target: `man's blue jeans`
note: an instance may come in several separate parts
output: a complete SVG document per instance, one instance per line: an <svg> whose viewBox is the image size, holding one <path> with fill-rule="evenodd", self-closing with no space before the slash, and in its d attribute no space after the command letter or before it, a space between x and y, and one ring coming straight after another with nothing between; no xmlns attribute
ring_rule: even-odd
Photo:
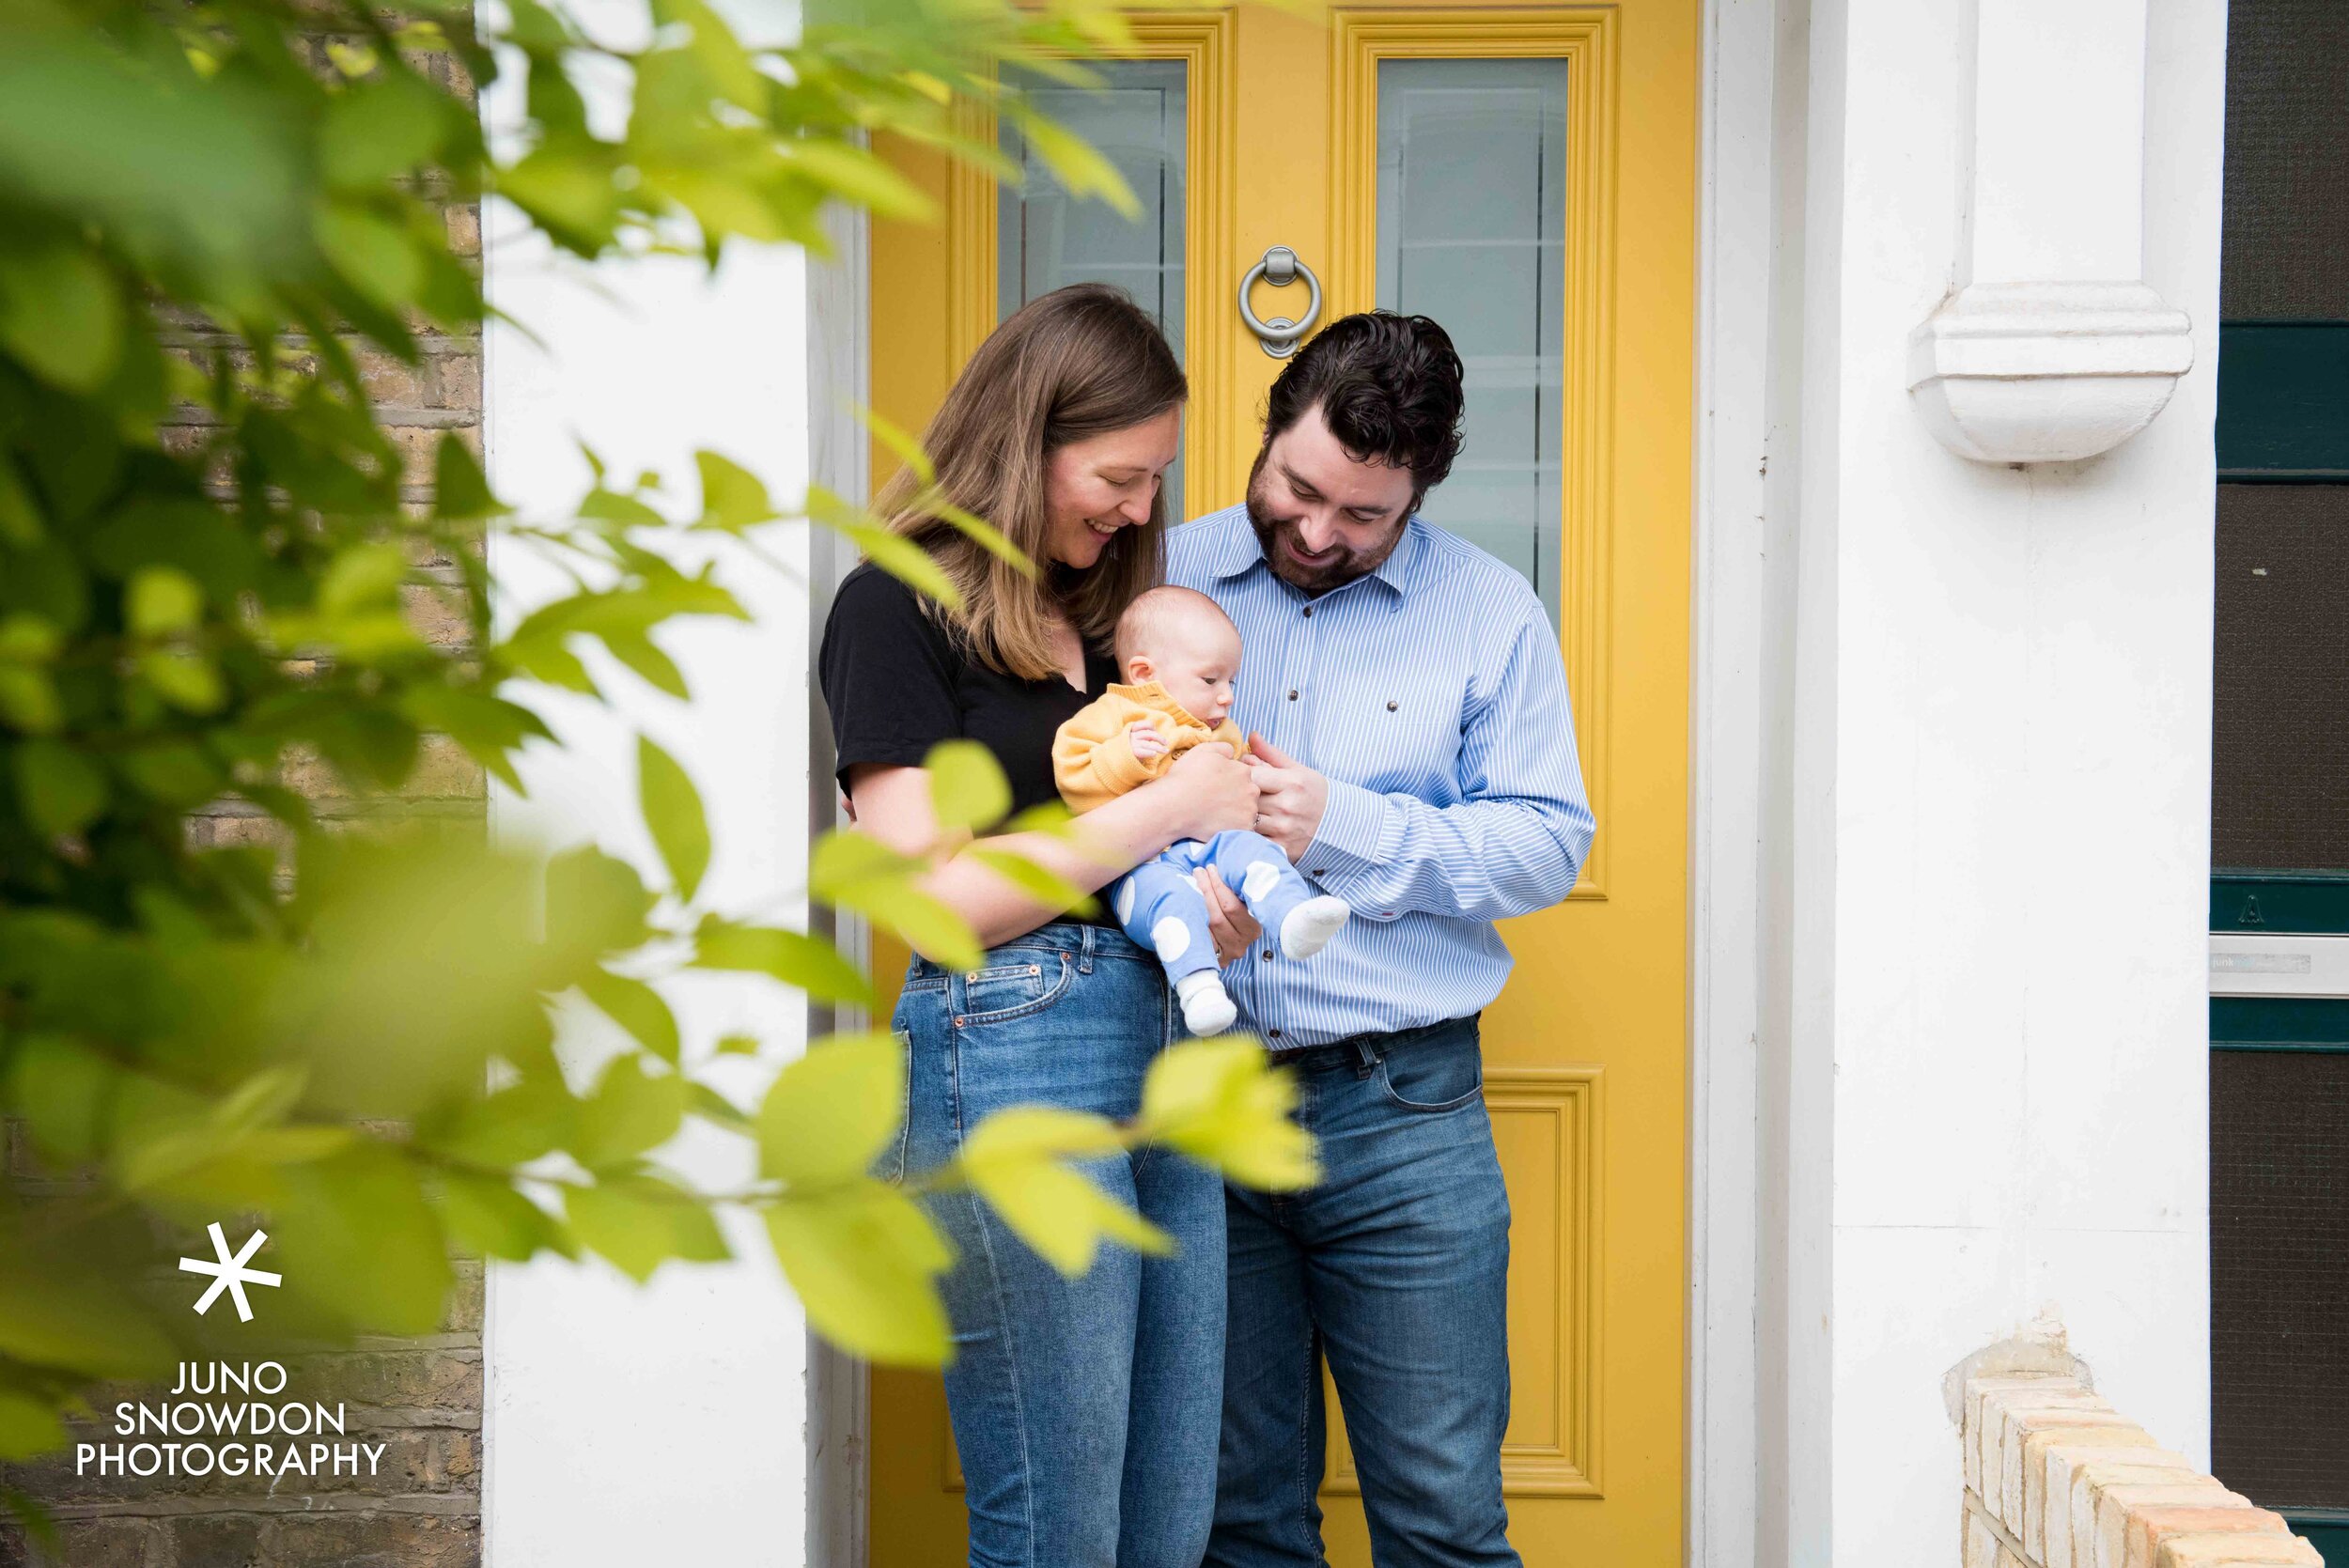
<svg viewBox="0 0 2349 1568"><path fill-rule="evenodd" d="M1473 1018L1299 1052L1301 1121L1317 1138L1326 1174L1311 1192L1277 1195L1226 1188L1229 1262L1224 1411L1214 1529L1205 1561L1214 1568L1319 1568L1324 1561L1316 1492L1323 1474L1326 1423L1318 1362L1326 1356L1344 1408L1378 1568L1516 1568L1520 1560L1508 1544L1498 1455L1510 1407L1505 1316L1509 1209L1483 1097L1480 1038Z"/></svg>
<svg viewBox="0 0 2349 1568"><path fill-rule="evenodd" d="M1093 1180L1174 1237L1180 1251L1160 1259L1105 1245L1088 1274L1065 1280L968 1192L939 1194L927 1202L958 1257L942 1283L957 1355L944 1375L970 1516L972 1568L1196 1568L1212 1515L1224 1326L1224 1206L1219 1177L1170 1150L1147 1149L1086 1164ZM1158 957L1112 928L1062 920L988 952L976 971L951 971L914 958L893 1022L910 1050L906 1133L883 1174L925 1171L949 1159L983 1116L1017 1104L1048 1104L1125 1118L1137 1111L1147 1065L1181 1030Z"/></svg>

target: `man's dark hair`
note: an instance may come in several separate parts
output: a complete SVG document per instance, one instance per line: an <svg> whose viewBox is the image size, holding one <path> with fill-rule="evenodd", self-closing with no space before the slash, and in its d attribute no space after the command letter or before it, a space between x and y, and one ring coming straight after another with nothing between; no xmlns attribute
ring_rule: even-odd
<svg viewBox="0 0 2349 1568"><path fill-rule="evenodd" d="M1307 410L1318 406L1332 435L1353 458L1409 469L1414 482L1413 510L1427 490L1446 478L1463 443L1463 363L1445 330L1428 318L1374 310L1336 319L1311 339L1286 365L1270 391L1266 420L1267 442L1291 428Z"/></svg>

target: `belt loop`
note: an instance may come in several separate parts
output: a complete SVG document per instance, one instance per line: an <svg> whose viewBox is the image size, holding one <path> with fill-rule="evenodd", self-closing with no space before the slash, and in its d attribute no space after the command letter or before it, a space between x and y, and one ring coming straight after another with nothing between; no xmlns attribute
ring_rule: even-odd
<svg viewBox="0 0 2349 1568"><path fill-rule="evenodd" d="M1367 1035L1356 1035L1347 1042L1352 1048L1357 1059L1355 1069L1358 1079L1365 1079L1370 1076L1379 1061L1379 1054Z"/></svg>
<svg viewBox="0 0 2349 1568"><path fill-rule="evenodd" d="M1098 927L1088 921L1081 924L1081 954L1078 971L1088 976L1092 973L1097 937Z"/></svg>

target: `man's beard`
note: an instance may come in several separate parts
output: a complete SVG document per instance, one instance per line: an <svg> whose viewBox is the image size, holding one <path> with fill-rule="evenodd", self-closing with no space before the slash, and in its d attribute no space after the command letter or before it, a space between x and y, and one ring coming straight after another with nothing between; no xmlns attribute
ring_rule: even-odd
<svg viewBox="0 0 2349 1568"><path fill-rule="evenodd" d="M1246 510L1267 563L1277 577L1309 596L1318 596L1376 571L1393 553L1407 526L1410 508L1397 520L1385 543L1374 551L1346 551L1326 564L1307 567L1289 555L1286 541L1301 542L1300 531L1295 520L1273 520L1263 494L1264 461L1261 453L1251 476L1246 500Z"/></svg>

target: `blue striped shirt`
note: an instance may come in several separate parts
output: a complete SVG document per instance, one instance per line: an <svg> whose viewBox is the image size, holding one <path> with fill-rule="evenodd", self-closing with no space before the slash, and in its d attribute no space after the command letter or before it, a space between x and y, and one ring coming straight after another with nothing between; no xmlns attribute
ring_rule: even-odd
<svg viewBox="0 0 2349 1568"><path fill-rule="evenodd" d="M1531 585L1489 554L1417 517L1381 568L1315 599L1279 580L1265 562L1243 506L1232 506L1170 535L1170 581L1210 594L1237 622L1244 647L1232 718L1329 780L1326 813L1299 866L1310 880L1351 904L1356 916L1316 957L1299 964L1249 955L1223 970L1227 986L1246 1018L1276 1051L1327 1044L1357 1033L1408 1029L1473 1014L1498 996L1513 962L1492 922L1555 905L1572 889L1595 831L1582 781L1557 635Z"/></svg>

